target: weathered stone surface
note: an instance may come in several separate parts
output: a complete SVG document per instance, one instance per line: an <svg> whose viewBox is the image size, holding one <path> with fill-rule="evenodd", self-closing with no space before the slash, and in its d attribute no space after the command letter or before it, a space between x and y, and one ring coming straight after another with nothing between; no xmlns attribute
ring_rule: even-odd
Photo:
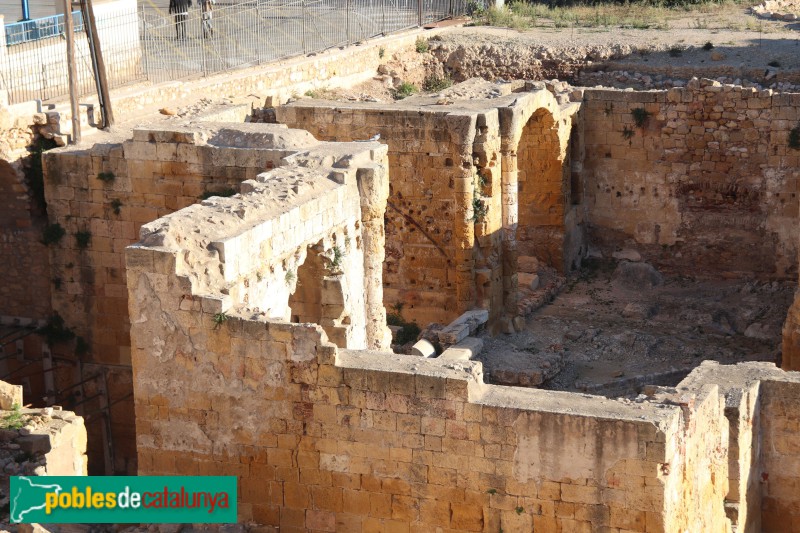
<svg viewBox="0 0 800 533"><path fill-rule="evenodd" d="M633 290L650 289L663 283L663 277L653 266L648 263L638 263L623 261L616 268L612 276L612 281L625 288Z"/></svg>
<svg viewBox="0 0 800 533"><path fill-rule="evenodd" d="M14 385L1 381L0 382L0 409L5 410L10 410L15 406L20 408L23 404L23 393L21 385Z"/></svg>
<svg viewBox="0 0 800 533"><path fill-rule="evenodd" d="M641 260L641 254L635 250L627 249L622 250L613 252L612 257L618 260L624 260L628 261L637 262Z"/></svg>

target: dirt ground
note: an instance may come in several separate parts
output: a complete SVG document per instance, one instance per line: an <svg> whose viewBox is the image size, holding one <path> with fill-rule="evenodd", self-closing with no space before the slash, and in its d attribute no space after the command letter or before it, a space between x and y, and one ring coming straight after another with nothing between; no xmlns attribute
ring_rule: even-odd
<svg viewBox="0 0 800 533"><path fill-rule="evenodd" d="M648 265L640 263L633 272L612 260L593 260L575 279L571 279L553 301L529 316L525 329L519 333L486 338L483 352L479 357L490 382L520 385L537 385L552 389L616 394L633 393L644 383L670 385L704 360L715 360L725 364L743 361L775 361L779 354L781 329L797 283L790 282L719 281L697 280L685 277L663 277Z"/></svg>

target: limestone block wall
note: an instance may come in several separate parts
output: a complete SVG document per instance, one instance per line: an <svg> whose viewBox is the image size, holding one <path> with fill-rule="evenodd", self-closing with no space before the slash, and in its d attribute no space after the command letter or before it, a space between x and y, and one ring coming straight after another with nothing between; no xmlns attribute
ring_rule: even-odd
<svg viewBox="0 0 800 533"><path fill-rule="evenodd" d="M742 363L725 367L713 361L706 361L694 370L678 387L679 391L691 392L709 383L718 384L721 393L724 397L729 439L728 454L729 491L725 498L726 512L739 533L757 533L762 531L762 496L766 496L762 464L764 460L775 455L764 448L767 441L765 437L771 422L764 418L767 408L764 404L763 384L770 381L793 382L798 378L795 374L784 372L771 363ZM774 506L764 505L764 512Z"/></svg>
<svg viewBox="0 0 800 533"><path fill-rule="evenodd" d="M48 316L50 309L50 276L47 248L40 242L45 219L42 207L33 199L30 187L26 181L21 160L7 161L0 156L0 229L0 260L4 266L4 274L0 280L0 315L40 319Z"/></svg>
<svg viewBox="0 0 800 533"><path fill-rule="evenodd" d="M434 98L416 97L393 105L301 100L275 110L279 121L289 126L306 129L319 138L338 141L366 139L376 134L389 146L390 196L386 215L387 255L383 273L386 307L401 307L404 318L418 320L421 324L450 321L464 311L476 307L489 309L492 322L506 313L512 317L517 314L516 298L517 254L536 256L561 271L569 270L583 252L582 221L571 201L570 152L571 120L579 105L560 107L551 93L544 89L517 93L495 99L439 105Z"/></svg>
<svg viewBox="0 0 800 533"><path fill-rule="evenodd" d="M79 370L76 362L63 379L67 385L97 374L98 365L108 373L110 397L115 400L131 394L129 320L123 250L138 239L140 226L176 210L199 202L202 195L217 192L236 192L241 182L267 169L281 165L284 157L317 142L305 132L291 132L282 126L236 124L234 128L204 123L196 126L178 126L164 130L135 129L132 139L121 143L98 143L88 148L55 150L45 153L45 192L48 204L49 223L61 225L67 234L57 243L50 245L50 278L61 280L58 288L52 287L52 308L88 345ZM132 399L115 404L112 425L118 471L135 471L135 460ZM103 456L103 442L96 424L90 428L93 461L100 461ZM80 233L89 238L83 249L76 236ZM75 360L74 350L67 346L65 355ZM94 401L83 407L88 410L99 408Z"/></svg>
<svg viewBox="0 0 800 533"><path fill-rule="evenodd" d="M800 499L800 465L798 447L797 429L800 422L798 415L798 402L800 402L800 383L796 380L777 381L767 380L761 383L761 432L762 446L760 482L763 492L762 515L762 532L767 533L782 531L797 531L800 523L800 508L797 503Z"/></svg>
<svg viewBox="0 0 800 533"><path fill-rule="evenodd" d="M497 114L481 117L483 131L479 134L479 114L433 110L403 109L388 110L379 105L358 106L318 101L312 105L286 106L278 109L279 121L291 127L302 127L320 139L342 141L367 139L378 133L389 148L390 194L386 215L386 259L383 272L384 290L387 308L401 304L405 319L413 318L422 323L447 322L475 305L476 293L473 271L476 267L473 249L475 242L475 225L473 203L479 183L477 151L482 154L485 192L491 194L491 186L499 186ZM499 241L499 209L489 206L480 231L485 238L486 247L491 248L493 238ZM492 271L501 265L487 263L488 256L481 266ZM488 130L487 124L494 124L493 131Z"/></svg>
<svg viewBox="0 0 800 533"><path fill-rule="evenodd" d="M608 252L623 246L635 246L650 260L666 268L735 276L752 275L762 278L784 278L796 275L798 187L800 152L788 147L788 135L800 117L800 95L724 86L716 82L693 80L686 87L664 91L634 92L586 89L584 103L586 156L584 163L588 217L592 242ZM634 111L644 119L641 127L635 123Z"/></svg>
<svg viewBox="0 0 800 533"><path fill-rule="evenodd" d="M257 314L241 301L248 291L232 291L230 284L199 283L197 263L201 244L237 238L241 255L259 255L270 248L270 236L256 229L290 214L307 201L303 193L278 203L282 216L259 210L271 181L268 173L241 197L210 202L174 213L145 227L142 241L127 249L140 474L224 474L240 476L240 519L280 527L281 531L525 531L731 531L722 504L728 489L727 436L722 401L714 385L686 397L671 395L639 403L549 391L484 385L480 363L430 360L372 350L341 349L330 343L323 327L312 324L296 324ZM344 175L344 217L360 171ZM248 278L252 270L224 261L224 277ZM202 240L190 235L199 220L212 233ZM318 237L301 236L293 242L300 250ZM245 218L239 222L229 214L240 205ZM265 261L270 265L283 260L278 254ZM219 266L220 257L201 265ZM224 311L226 320L215 320Z"/></svg>
<svg viewBox="0 0 800 533"><path fill-rule="evenodd" d="M42 146L49 148L53 142L42 136L49 128L45 114L37 114L35 106L9 106L0 91L0 198L0 259L5 268L0 284L0 316L40 319L47 317L50 312L50 279L47 248L40 242L42 230L46 224L40 181L41 174L38 170L38 149Z"/></svg>

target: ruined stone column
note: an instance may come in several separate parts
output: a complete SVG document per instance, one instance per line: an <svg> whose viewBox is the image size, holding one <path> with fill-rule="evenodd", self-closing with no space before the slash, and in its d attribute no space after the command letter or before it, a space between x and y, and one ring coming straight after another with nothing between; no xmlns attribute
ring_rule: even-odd
<svg viewBox="0 0 800 533"><path fill-rule="evenodd" d="M357 180L360 197L363 246L364 256L364 278L367 349L389 350L391 343L391 333L386 324L386 312L383 302L383 277L382 273L385 250L384 216L389 193L388 162L386 152L384 152L382 164L366 168L359 168L357 172Z"/></svg>
<svg viewBox="0 0 800 533"><path fill-rule="evenodd" d="M500 108L499 112L501 137L501 188L502 220L503 276L504 310L511 316L516 315L518 297L516 232L519 218L517 157L516 148L519 132L515 135L513 129L515 108Z"/></svg>

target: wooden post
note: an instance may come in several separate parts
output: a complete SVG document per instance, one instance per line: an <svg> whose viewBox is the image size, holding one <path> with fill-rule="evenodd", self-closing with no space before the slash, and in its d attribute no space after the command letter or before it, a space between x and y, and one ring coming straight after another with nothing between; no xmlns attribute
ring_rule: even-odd
<svg viewBox="0 0 800 533"><path fill-rule="evenodd" d="M103 118L102 126L104 129L114 124L114 118L110 98L107 78L105 66L101 49L100 42L93 10L92 0L81 0L84 16L84 26L86 30L93 61L93 65L98 89L98 97L100 102Z"/></svg>
<svg viewBox="0 0 800 533"><path fill-rule="evenodd" d="M74 22L72 16L72 9L71 0L62 0L64 12L64 30L66 39L67 55L68 79L72 118L72 130L71 143L75 144L81 141L80 110L77 91L77 69L75 55Z"/></svg>

